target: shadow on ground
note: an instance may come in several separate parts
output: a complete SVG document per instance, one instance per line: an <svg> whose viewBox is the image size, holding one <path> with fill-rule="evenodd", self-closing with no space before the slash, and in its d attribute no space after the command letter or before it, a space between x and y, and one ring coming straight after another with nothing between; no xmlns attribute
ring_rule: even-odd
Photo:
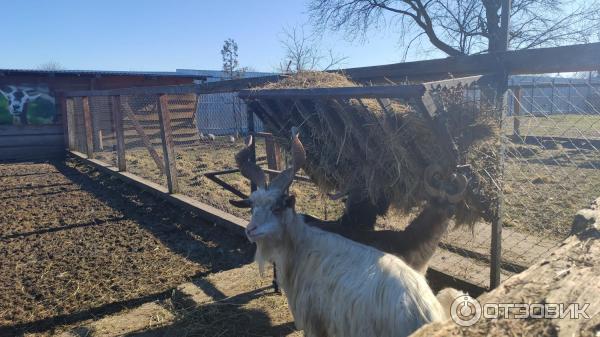
<svg viewBox="0 0 600 337"><path fill-rule="evenodd" d="M151 234L172 252L200 266L199 272L190 277L201 277L214 272L235 268L251 262L254 248L242 237L236 236L213 224L209 224L202 220L195 214L179 209L137 188L124 184L120 181L68 158L66 162L58 161L50 163L58 172L80 189L91 194L102 203L122 214L122 216L106 219L93 219L82 224L69 224L68 218L57 227L44 228L34 231L15 233L0 238L4 240L21 240L37 236L65 232L75 229L104 226L106 222L127 220L135 222L138 226ZM154 292L132 298L125 296L114 298L111 302L90 308L8 326L0 326L0 336L22 335L26 332L39 332L51 330L60 325L76 323L80 321L110 314L148 302L167 299L172 293L172 288L164 290L164 284L157 284ZM39 175L47 175L48 172L21 173L13 176L34 178ZM37 193L24 185L25 194ZM259 313L255 313L252 321L259 321ZM240 317L250 317L240 313ZM64 198L70 198L65 192ZM36 196L46 194L39 192ZM102 294L89 294L94 296Z"/></svg>

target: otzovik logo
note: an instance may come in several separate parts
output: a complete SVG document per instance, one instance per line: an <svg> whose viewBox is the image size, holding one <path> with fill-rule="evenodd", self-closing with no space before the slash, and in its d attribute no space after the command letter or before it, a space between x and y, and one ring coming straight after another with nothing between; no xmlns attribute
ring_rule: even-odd
<svg viewBox="0 0 600 337"><path fill-rule="evenodd" d="M467 327L477 323L481 318L488 319L508 318L515 319L588 319L590 318L586 311L590 304L585 302L584 304L574 303L486 303L482 306L479 301L467 295L461 295L454 300L450 308L452 320L459 325Z"/></svg>
<svg viewBox="0 0 600 337"><path fill-rule="evenodd" d="M470 326L476 323L481 317L482 313L482 309L480 303L475 299L468 295L463 295L458 297L452 302L451 309L451 317L454 322L462 326Z"/></svg>

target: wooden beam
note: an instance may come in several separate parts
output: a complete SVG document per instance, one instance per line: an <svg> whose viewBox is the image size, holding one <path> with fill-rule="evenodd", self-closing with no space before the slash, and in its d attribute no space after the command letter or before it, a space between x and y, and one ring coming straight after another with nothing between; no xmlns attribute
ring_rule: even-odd
<svg viewBox="0 0 600 337"><path fill-rule="evenodd" d="M73 151L76 147L76 132L77 126L75 117L74 102L74 98L67 98L66 101L67 121L68 127L67 131L69 140L68 141L69 149Z"/></svg>
<svg viewBox="0 0 600 337"><path fill-rule="evenodd" d="M80 96L105 96L121 94L124 95L149 95L172 94L185 94L189 93L204 94L227 92L232 92L253 87L280 80L284 76L280 75L271 75L269 76L220 81L203 84L159 86L123 88L118 89L98 90L91 91L89 90L79 90L66 92L67 97Z"/></svg>
<svg viewBox="0 0 600 337"><path fill-rule="evenodd" d="M249 158L251 162L256 163L256 142L255 131L254 112L251 107L248 107L246 112L247 116L247 124L248 132L249 136L253 137L252 143L250 146L250 158ZM257 185L251 180L251 192L256 191Z"/></svg>
<svg viewBox="0 0 600 337"><path fill-rule="evenodd" d="M89 97L86 96L82 97L83 112L84 124L84 128L86 143L86 153L89 159L93 159L93 133L92 122L89 104Z"/></svg>
<svg viewBox="0 0 600 337"><path fill-rule="evenodd" d="M146 134L143 128L137 119L130 106L129 107L129 103L126 99L123 105L125 114L129 118L142 141L142 142L149 152L154 161L159 169L162 174L165 170L162 160L152 144L150 138Z"/></svg>
<svg viewBox="0 0 600 337"><path fill-rule="evenodd" d="M321 97L340 98L360 97L361 98L388 98L392 97L397 98L405 98L405 99L422 96L426 88L422 85L403 85L391 86L386 86L351 87L335 88L316 88L294 89L273 89L251 90L253 89L242 90L238 93L240 98L287 98L291 99L298 98L304 98L309 99L317 96Z"/></svg>
<svg viewBox="0 0 600 337"><path fill-rule="evenodd" d="M388 79L434 79L484 74L493 72L499 61L511 75L526 74L536 74L562 72L591 71L596 70L600 64L600 43L591 43L578 45L510 51L500 53L463 56L432 60L401 63L385 65L344 69L343 73L358 81L372 81Z"/></svg>
<svg viewBox="0 0 600 337"><path fill-rule="evenodd" d="M61 122L63 125L64 148L68 149L70 148L69 135L69 129L67 111L67 100L63 93L60 93L57 97L58 107L61 114Z"/></svg>
<svg viewBox="0 0 600 337"><path fill-rule="evenodd" d="M168 188L170 193L178 193L179 189L178 182L178 176L176 166L176 160L172 136L172 132L168 101L168 95L164 94L159 97L160 103L158 107L159 120L161 137L162 141L165 164Z"/></svg>
<svg viewBox="0 0 600 337"><path fill-rule="evenodd" d="M265 142L265 146L267 161L267 165L268 169L280 171L282 168L281 150L278 143L274 139L273 135L269 134L264 136ZM270 173L269 176L269 180L273 179L275 175Z"/></svg>
<svg viewBox="0 0 600 337"><path fill-rule="evenodd" d="M120 96L111 96L111 109L112 115L113 127L115 134L116 140L117 162L118 169L122 172L126 171L126 165L125 146L123 124L123 117L121 109L121 105Z"/></svg>

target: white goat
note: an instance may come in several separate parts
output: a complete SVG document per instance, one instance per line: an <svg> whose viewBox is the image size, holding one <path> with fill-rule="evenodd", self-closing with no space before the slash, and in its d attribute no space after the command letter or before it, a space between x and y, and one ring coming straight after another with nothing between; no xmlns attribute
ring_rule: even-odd
<svg viewBox="0 0 600 337"><path fill-rule="evenodd" d="M347 239L339 235L305 225L302 216L294 212L295 197L287 192L296 172L305 160L305 152L293 129L292 150L294 166L280 173L267 188L264 172L250 160L251 137L248 146L236 155L236 160L242 174L258 185L258 190L252 193L249 199L231 202L235 207L252 207L252 218L245 231L249 240L257 243L256 260L262 273L265 263L275 263L279 283L286 295L298 329L303 329L306 337L407 336L426 323L445 319L444 310L432 292L423 276L409 267L397 257Z"/></svg>

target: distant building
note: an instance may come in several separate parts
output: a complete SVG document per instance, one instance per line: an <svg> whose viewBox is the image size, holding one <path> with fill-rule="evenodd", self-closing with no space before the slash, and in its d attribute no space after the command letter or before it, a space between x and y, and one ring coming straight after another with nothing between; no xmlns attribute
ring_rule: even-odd
<svg viewBox="0 0 600 337"><path fill-rule="evenodd" d="M176 69L176 73L180 74L189 75L201 76L205 77L207 82L212 82L224 80L228 80L230 78L221 70L207 70L185 69ZM269 72L264 72L248 71L243 74L243 78L249 78L266 76L277 75L277 73Z"/></svg>

